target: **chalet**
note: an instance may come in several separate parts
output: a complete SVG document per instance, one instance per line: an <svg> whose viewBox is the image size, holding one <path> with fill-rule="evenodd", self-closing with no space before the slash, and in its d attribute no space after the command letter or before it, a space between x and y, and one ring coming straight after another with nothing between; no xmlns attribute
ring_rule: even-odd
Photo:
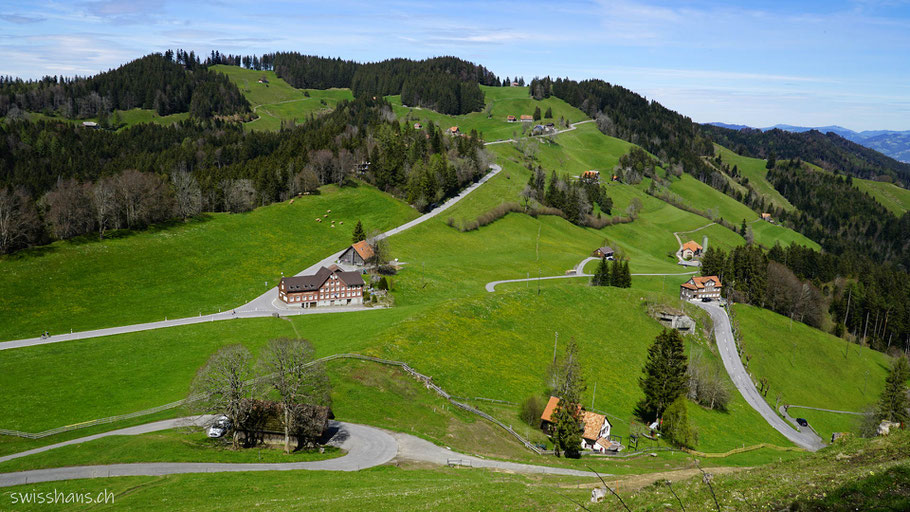
<svg viewBox="0 0 910 512"><path fill-rule="evenodd" d="M762 213L761 216L762 220L772 223L774 222L770 213Z"/></svg>
<svg viewBox="0 0 910 512"><path fill-rule="evenodd" d="M585 410L579 406L576 415L579 421L579 429L582 434L581 448L603 452L609 449L610 444L609 437L612 425L604 415ZM555 424L553 416L560 401L559 398L551 396L541 416L541 428L549 434Z"/></svg>
<svg viewBox="0 0 910 512"><path fill-rule="evenodd" d="M360 266L364 265L372 259L374 255L373 247L366 241L361 241L352 245L342 253L339 259L340 262Z"/></svg>
<svg viewBox="0 0 910 512"><path fill-rule="evenodd" d="M279 299L286 304L308 308L320 306L337 306L363 303L363 295L364 281L358 271L347 272L334 265L327 267L322 267L315 274L291 277L283 277L280 281L278 288Z"/></svg>
<svg viewBox="0 0 910 512"><path fill-rule="evenodd" d="M246 446L267 445L284 445L283 406L275 401L251 399L250 416L247 427L236 430L234 434L237 439ZM306 435L301 437L312 439L323 437L328 430L330 420L335 418L330 407L308 404L299 404L300 411L303 417L307 418ZM293 430L289 440L294 448L302 448L300 441L297 435L303 432Z"/></svg>
<svg viewBox="0 0 910 512"><path fill-rule="evenodd" d="M693 241L688 241L683 244L681 249L683 258L691 258L696 257L702 255L703 249L701 245Z"/></svg>
<svg viewBox="0 0 910 512"><path fill-rule="evenodd" d="M517 121L516 117L513 115L508 115L506 121L507 119L507 122L513 123Z"/></svg>
<svg viewBox="0 0 910 512"><path fill-rule="evenodd" d="M722 284L717 276L702 276L698 277L693 277L688 281L680 285L680 298L684 300L709 298L710 299L717 299L721 298Z"/></svg>
<svg viewBox="0 0 910 512"><path fill-rule="evenodd" d="M521 115L520 118L521 122L533 122L533 116L529 115Z"/></svg>
<svg viewBox="0 0 910 512"><path fill-rule="evenodd" d="M587 170L589 171L584 171L581 177L581 181L585 183L592 184L598 184L600 181L600 175L599 171L593 170Z"/></svg>
<svg viewBox="0 0 910 512"><path fill-rule="evenodd" d="M422 127L421 123L417 122L418 123L414 123L413 128L417 130L421 129Z"/></svg>
<svg viewBox="0 0 910 512"><path fill-rule="evenodd" d="M460 133L459 128L456 126L451 126L448 131L452 135L459 135Z"/></svg>
<svg viewBox="0 0 910 512"><path fill-rule="evenodd" d="M614 260L614 251L611 247L607 246L603 246L595 250L592 254L593 257L601 258L605 258L608 260Z"/></svg>

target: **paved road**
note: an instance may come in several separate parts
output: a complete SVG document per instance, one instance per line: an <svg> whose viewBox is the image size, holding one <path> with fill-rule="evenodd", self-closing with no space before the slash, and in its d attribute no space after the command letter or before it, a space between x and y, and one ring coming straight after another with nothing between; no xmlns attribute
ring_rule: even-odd
<svg viewBox="0 0 910 512"><path fill-rule="evenodd" d="M168 319L160 321L65 334L55 334L47 338L34 338L0 342L0 351L11 349L83 339L114 335L185 325L241 318L268 317L277 313L284 316L291 315L335 313L340 312L352 312L376 309L364 306L323 307L309 309L297 308L290 308L278 301L277 287L273 287L248 303L235 309L214 314L174 319ZM500 165L493 164L489 173L457 195L435 209L409 222L378 235L382 239L402 232L432 218L451 207L503 170ZM311 273L336 261L344 250L329 255L296 275L301 275Z"/></svg>
<svg viewBox="0 0 910 512"><path fill-rule="evenodd" d="M815 451L826 446L819 437L812 433L807 431L800 432L795 430L782 419L778 415L759 393L743 365L736 348L728 316L725 310L715 302L706 303L695 300L694 304L708 312L714 322L714 332L720 354L726 369L732 381L748 404L754 409L774 428L795 444L810 451Z"/></svg>
<svg viewBox="0 0 910 512"><path fill-rule="evenodd" d="M393 460L424 462L441 465L454 464L480 468L488 468L528 473L593 477L590 472L561 468L483 459L479 457L461 454L408 434L387 432L370 426L333 421L330 428L336 432L328 443L347 451L342 457L320 461L288 463L136 463L52 468L0 474L0 487L31 484L42 482L90 478L104 478L122 476L155 476L188 473L309 470L332 471L355 471L383 464ZM105 437L119 435L136 435L192 425L200 426L207 425L215 417L208 415L196 417L166 420L89 436L2 457L0 463L64 446L82 443Z"/></svg>

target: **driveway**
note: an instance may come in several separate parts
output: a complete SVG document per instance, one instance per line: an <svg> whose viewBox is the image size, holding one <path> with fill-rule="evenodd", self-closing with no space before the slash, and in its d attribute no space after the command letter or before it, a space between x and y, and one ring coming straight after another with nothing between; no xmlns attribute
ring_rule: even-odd
<svg viewBox="0 0 910 512"><path fill-rule="evenodd" d="M794 429L778 415L759 393L742 363L735 344L728 316L725 310L715 302L706 303L695 300L694 304L708 312L714 322L714 332L720 354L727 372L734 384L748 404L762 416L766 422L795 444L810 451L815 451L826 446L818 436L806 429L801 432Z"/></svg>

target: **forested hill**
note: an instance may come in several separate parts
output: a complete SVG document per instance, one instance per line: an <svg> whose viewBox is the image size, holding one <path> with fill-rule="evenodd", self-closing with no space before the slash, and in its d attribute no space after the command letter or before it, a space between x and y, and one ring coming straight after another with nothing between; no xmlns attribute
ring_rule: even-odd
<svg viewBox="0 0 910 512"><path fill-rule="evenodd" d="M533 79L530 83L531 95L536 98L555 96L578 108L596 120L600 130L608 135L623 139L638 145L660 158L662 162L672 166L680 166L703 181L708 181L708 175L712 172L700 157L713 155L714 150L711 141L702 135L697 124L689 118L620 86L612 85L602 80L586 80L581 82L565 79L552 80L547 77Z"/></svg>
<svg viewBox="0 0 910 512"><path fill-rule="evenodd" d="M134 108L152 109L162 116L175 113L188 112L199 118L209 118L216 115L227 115L248 112L249 104L234 84L223 74L210 71L191 53L169 51L164 54L151 54L128 63L116 69L86 78L47 77L36 81L25 81L8 77L0 78L0 116L16 117L22 111L37 112L73 119L103 117L115 110L128 110Z"/></svg>
<svg viewBox="0 0 910 512"><path fill-rule="evenodd" d="M393 59L375 63L362 64L351 61L304 55L297 53L276 53L264 55L259 61L266 66L272 66L276 74L297 88L327 88L334 87L351 88L356 97L365 97L395 95L400 94L404 104L429 108L445 114L457 115L482 110L484 106L484 96L479 85L500 85L499 79L486 68L455 57L440 57L418 61L406 59Z"/></svg>
<svg viewBox="0 0 910 512"><path fill-rule="evenodd" d="M702 125L702 130L716 142L733 150L742 155L760 158L776 158L791 159L796 158L813 163L827 170L844 172L855 177L870 179L885 175L905 184L910 183L910 164L900 162L881 153L850 141L832 132L824 134L816 130L797 133L778 129L765 131L754 129L735 130L711 125Z"/></svg>

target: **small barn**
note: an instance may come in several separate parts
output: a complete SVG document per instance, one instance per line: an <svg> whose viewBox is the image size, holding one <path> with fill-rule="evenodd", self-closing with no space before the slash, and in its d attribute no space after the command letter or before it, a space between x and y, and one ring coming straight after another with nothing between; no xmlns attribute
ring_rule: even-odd
<svg viewBox="0 0 910 512"><path fill-rule="evenodd" d="M595 250L592 254L593 257L601 258L605 258L608 260L614 260L614 251L611 247L607 246L603 246Z"/></svg>
<svg viewBox="0 0 910 512"><path fill-rule="evenodd" d="M691 258L696 257L701 255L703 249L701 245L696 242L692 241L686 241L682 246L682 254L683 258Z"/></svg>
<svg viewBox="0 0 910 512"><path fill-rule="evenodd" d="M360 266L364 265L372 259L374 255L373 247L366 241L361 241L351 245L351 246L342 253L339 259L340 262Z"/></svg>

